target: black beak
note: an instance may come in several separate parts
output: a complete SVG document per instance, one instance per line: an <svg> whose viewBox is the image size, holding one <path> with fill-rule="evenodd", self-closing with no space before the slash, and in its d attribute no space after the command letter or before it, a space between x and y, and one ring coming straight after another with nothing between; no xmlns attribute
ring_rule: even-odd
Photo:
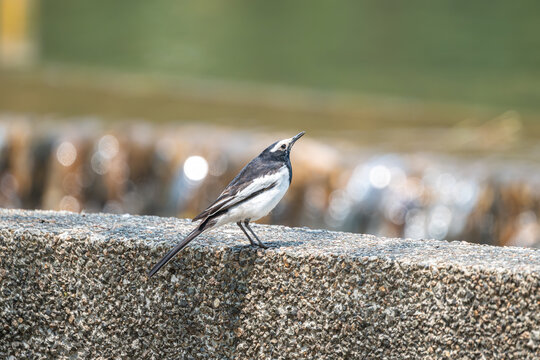
<svg viewBox="0 0 540 360"><path fill-rule="evenodd" d="M292 140L289 145L289 149L291 148L293 144L305 134L305 131L303 131L293 137Z"/></svg>

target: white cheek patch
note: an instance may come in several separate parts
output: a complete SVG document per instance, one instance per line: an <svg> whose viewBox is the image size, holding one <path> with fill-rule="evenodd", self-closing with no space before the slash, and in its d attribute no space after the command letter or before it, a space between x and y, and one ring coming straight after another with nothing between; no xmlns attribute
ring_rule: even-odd
<svg viewBox="0 0 540 360"><path fill-rule="evenodd" d="M285 144L287 146L291 139L286 139L281 141L280 141L269 151L274 152L280 149L283 144ZM283 150L282 148L281 150Z"/></svg>

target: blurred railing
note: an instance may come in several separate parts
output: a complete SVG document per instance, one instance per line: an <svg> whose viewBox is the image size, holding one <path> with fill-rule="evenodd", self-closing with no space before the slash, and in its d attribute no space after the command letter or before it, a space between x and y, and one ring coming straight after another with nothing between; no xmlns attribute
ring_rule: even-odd
<svg viewBox="0 0 540 360"><path fill-rule="evenodd" d="M81 118L62 121L55 119L31 119L21 115L3 114L0 119L0 207L35 208L76 211L145 214L192 217L212 201L246 162L275 140L291 134L257 134L217 127L184 124L152 125L145 123L118 123L107 125L95 119ZM540 246L540 227L538 221L540 206L540 169L529 164L491 163L484 160L464 160L441 155L415 154L378 154L326 145L307 136L298 143L292 155L294 173L292 187L288 194L266 221L285 225L320 227L396 237L454 239L501 245Z"/></svg>

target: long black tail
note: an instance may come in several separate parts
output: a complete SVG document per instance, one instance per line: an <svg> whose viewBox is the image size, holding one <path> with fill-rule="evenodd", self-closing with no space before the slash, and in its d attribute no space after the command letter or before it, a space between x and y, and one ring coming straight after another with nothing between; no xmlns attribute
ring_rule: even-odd
<svg viewBox="0 0 540 360"><path fill-rule="evenodd" d="M203 232L203 230L200 230L200 227L198 227L189 234L177 245L168 253L152 268L148 274L148 278L152 276L171 260L179 251L183 249L186 245Z"/></svg>

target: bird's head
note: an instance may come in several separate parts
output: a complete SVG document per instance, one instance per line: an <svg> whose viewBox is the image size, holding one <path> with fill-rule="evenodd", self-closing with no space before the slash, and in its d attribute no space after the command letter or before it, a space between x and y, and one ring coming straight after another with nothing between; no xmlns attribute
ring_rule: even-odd
<svg viewBox="0 0 540 360"><path fill-rule="evenodd" d="M271 158L278 160L285 160L289 157L292 147L297 140L305 134L305 131L303 131L293 137L281 140L274 143L265 149L262 154Z"/></svg>

